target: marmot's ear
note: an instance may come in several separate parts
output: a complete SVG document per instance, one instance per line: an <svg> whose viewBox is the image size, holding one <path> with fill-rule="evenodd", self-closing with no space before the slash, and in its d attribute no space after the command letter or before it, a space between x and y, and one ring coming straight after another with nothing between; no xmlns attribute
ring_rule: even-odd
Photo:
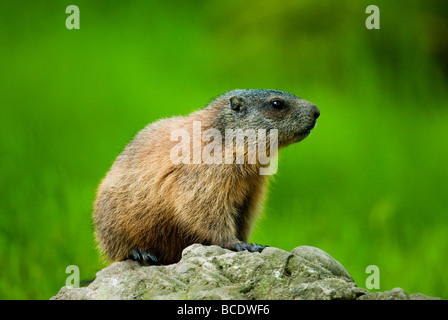
<svg viewBox="0 0 448 320"><path fill-rule="evenodd" d="M232 110L239 112L244 111L245 107L245 102L243 98L238 96L234 96L230 98L230 106Z"/></svg>

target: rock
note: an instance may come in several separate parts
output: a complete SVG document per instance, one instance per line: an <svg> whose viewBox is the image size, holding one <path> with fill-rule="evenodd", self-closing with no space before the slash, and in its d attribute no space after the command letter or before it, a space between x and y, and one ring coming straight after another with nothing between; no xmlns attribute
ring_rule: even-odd
<svg viewBox="0 0 448 320"><path fill-rule="evenodd" d="M325 252L317 248L306 246L298 247L289 252L273 247L265 248L262 253L235 252L216 246L206 246L195 244L184 249L181 261L175 264L164 266L142 266L137 262L131 260L114 263L97 273L97 277L88 287L80 288L63 287L57 295L51 298L56 300L101 299L176 299L202 300L207 299L234 300L253 299L257 300L276 299L288 299L322 300L339 299L385 300L432 299L422 294L407 295L400 287L389 291L371 293L357 286L350 275L342 265Z"/></svg>
<svg viewBox="0 0 448 320"><path fill-rule="evenodd" d="M362 296L357 299L362 300L441 300L440 298L436 298L430 297L420 293L416 293L409 295L401 288L395 288L389 291L369 293L369 292Z"/></svg>

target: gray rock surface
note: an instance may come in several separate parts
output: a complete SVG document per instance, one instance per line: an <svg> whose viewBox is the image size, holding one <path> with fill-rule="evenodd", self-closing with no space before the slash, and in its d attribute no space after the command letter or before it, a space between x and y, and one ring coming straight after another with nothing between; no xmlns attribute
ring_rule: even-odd
<svg viewBox="0 0 448 320"><path fill-rule="evenodd" d="M153 266L145 267L134 261L117 262L98 272L95 280L87 287L79 288L63 287L57 295L51 298L56 300L101 299L188 299L196 300L209 299L241 300L246 299L271 299L326 300L335 299L388 300L433 299L421 294L408 294L398 287L390 291L372 293L357 286L350 275L342 265L325 252L315 247L303 246L298 247L289 252L270 246L260 253L238 252L230 251L217 246L206 246L195 244L186 248L183 252L181 261L175 264L164 266Z"/></svg>

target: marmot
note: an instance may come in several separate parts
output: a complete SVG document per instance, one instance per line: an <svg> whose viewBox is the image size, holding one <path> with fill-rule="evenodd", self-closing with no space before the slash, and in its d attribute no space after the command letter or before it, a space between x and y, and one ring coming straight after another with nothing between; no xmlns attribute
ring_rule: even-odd
<svg viewBox="0 0 448 320"><path fill-rule="evenodd" d="M215 146L222 145L224 154L229 151L228 145L224 144L226 129L263 129L270 130L267 136L271 137L272 129L276 129L279 149L304 139L314 127L321 112L315 105L290 93L277 90L232 90L211 101L206 107L187 116L166 118L148 125L136 135L117 158L98 188L93 215L96 239L102 252L114 262L131 258L145 264L170 264L180 261L182 250L192 244L217 245L233 250L263 251L264 246L247 242L254 221L264 199L267 176L261 175L259 169L263 166L257 157L255 163L248 162L248 152L244 151L244 163L194 163L173 163L171 156L173 147L179 143L171 138L173 131L181 129L193 135L194 122L200 123L201 135L212 129L222 134L222 141L214 137ZM199 141L199 148L204 148L207 138ZM230 151L234 157L237 148L232 143ZM193 159L193 155L187 153L185 160ZM198 146L190 148L193 152ZM248 147L247 138L244 145Z"/></svg>

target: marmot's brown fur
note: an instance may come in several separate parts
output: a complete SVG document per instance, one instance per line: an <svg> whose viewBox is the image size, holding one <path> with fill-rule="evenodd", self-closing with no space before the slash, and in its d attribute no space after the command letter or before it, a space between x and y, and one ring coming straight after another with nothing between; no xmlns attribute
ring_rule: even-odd
<svg viewBox="0 0 448 320"><path fill-rule="evenodd" d="M172 132L183 128L193 136L193 121L200 121L202 133L211 127L222 133L222 141L213 141L221 145L225 154L225 129L277 129L279 148L304 139L315 125L316 120L320 113L318 108L309 102L289 93L276 90L234 90L217 97L206 107L185 117L174 117L160 120L145 127L135 137L118 157L98 189L93 216L96 238L103 253L114 262L130 258L138 260L145 264L159 263L166 264L174 263L180 260L182 250L193 243L212 244L235 250L262 251L264 246L246 243L254 221L264 199L267 175L260 175L259 169L263 166L257 159L256 163L249 164L246 151L244 164L173 163L170 157L171 150L179 142L171 141ZM231 153L236 154L233 143ZM202 147L207 144L202 140Z"/></svg>

